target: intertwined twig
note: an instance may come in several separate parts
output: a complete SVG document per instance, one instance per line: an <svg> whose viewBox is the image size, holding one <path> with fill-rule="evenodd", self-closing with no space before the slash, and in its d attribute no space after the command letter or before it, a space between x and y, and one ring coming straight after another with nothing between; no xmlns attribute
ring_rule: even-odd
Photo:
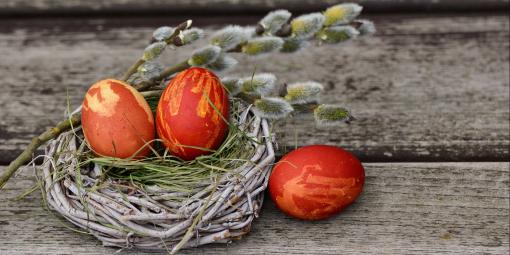
<svg viewBox="0 0 510 255"><path fill-rule="evenodd" d="M241 127L245 126L247 135L253 138L254 153L243 165L226 173L209 183L192 188L193 192L170 192L157 187L137 188L122 188L120 181L110 178L100 181L101 167L93 164L81 165L77 157L87 147L76 135L81 136L80 128L62 134L48 144L45 151L46 157L41 167L43 172L43 186L47 203L60 214L77 226L83 228L103 242L105 246L124 247L137 247L147 249L170 249L173 254L181 248L192 247L215 242L228 242L248 233L252 220L257 217L263 201L263 192L266 188L271 166L274 161L274 142L267 120L255 116L250 108L246 106L236 123Z"/></svg>

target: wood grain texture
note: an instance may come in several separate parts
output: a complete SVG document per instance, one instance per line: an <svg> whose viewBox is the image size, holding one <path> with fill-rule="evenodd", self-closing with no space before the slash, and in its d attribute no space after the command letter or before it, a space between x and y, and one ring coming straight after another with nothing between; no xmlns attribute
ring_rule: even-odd
<svg viewBox="0 0 510 255"><path fill-rule="evenodd" d="M369 163L365 165L367 177L363 194L357 202L338 216L319 222L305 222L292 219L278 211L270 200L266 198L260 219L255 220L251 233L243 239L228 245L210 245L202 248L185 251L181 254L358 254L362 253L389 254L509 254L509 163ZM25 173L12 180L0 194L0 242L2 246L2 254L53 253L66 254L111 254L117 250L103 247L93 237L75 233L64 227L62 219L51 215L41 207L41 197L37 192L20 201L9 200L36 183L28 168ZM140 251L128 250L120 254L147 254Z"/></svg>
<svg viewBox="0 0 510 255"><path fill-rule="evenodd" d="M364 6L367 12L398 12L463 11L508 11L508 0L441 0L437 1L431 0L353 0L349 1L329 0L252 0L248 1L228 0L175 0L171 1L163 0L113 0L107 1L97 0L5 0L0 2L0 16L41 15L63 15L67 16L82 15L124 15L145 14L156 15L167 14L199 13L203 15L249 13L257 13L266 12L273 9L284 8L299 12L312 11L318 11L332 5L342 2L357 2Z"/></svg>
<svg viewBox="0 0 510 255"><path fill-rule="evenodd" d="M509 31L509 21L507 16L467 16L445 17L383 16L375 19L380 32L374 38L365 38L339 46L312 47L294 55L279 54L253 59L235 55L241 63L228 74L249 76L253 71L260 72L269 71L277 74L281 83L303 80L316 80L326 85L326 94L322 100L327 103L339 103L350 108L358 119L349 126L334 128L316 128L309 116L292 119L276 127L281 153L300 145L325 143L339 145L351 150L364 161L507 161L509 154ZM0 76L2 92L0 96L0 162L5 164L14 158L34 135L62 119L68 96L72 108L79 106L89 85L100 79L120 75L139 56L153 28L109 26L104 20L89 20L88 29L74 31L57 26L43 28L15 27L8 31L0 32ZM179 62L189 55L192 49L204 45L203 41L191 47L165 52L162 62L167 64ZM124 24L129 26L129 18Z"/></svg>

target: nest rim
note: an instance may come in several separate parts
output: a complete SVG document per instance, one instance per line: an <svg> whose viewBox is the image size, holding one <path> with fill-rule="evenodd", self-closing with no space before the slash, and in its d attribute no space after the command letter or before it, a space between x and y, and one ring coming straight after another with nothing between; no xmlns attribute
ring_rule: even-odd
<svg viewBox="0 0 510 255"><path fill-rule="evenodd" d="M257 217L262 205L264 193L275 158L274 151L276 144L268 121L255 115L250 105L245 105L237 123L249 123L247 134L252 137L255 149L248 162L224 174L214 182L205 186L179 202L172 201L164 197L179 195L152 186L146 190L112 190L107 187L89 191L81 183L99 179L97 164L88 172L79 166L77 172L77 159L68 153L58 153L67 148L71 152L83 148L83 143L77 144L76 130L65 132L49 142L45 150L45 158L41 167L43 175L42 186L45 203L53 210L78 227L87 231L101 241L103 245L121 248L137 248L153 250L166 250L174 253L182 248L195 247L211 243L228 243L249 233L252 221ZM116 180L106 179L106 183Z"/></svg>

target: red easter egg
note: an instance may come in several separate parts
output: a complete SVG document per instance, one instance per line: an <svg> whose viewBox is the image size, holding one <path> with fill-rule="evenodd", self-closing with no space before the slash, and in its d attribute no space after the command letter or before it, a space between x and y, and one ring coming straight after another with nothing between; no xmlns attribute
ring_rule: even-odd
<svg viewBox="0 0 510 255"><path fill-rule="evenodd" d="M158 135L165 145L173 155L185 160L192 160L198 156L207 154L219 147L227 134L228 126L225 120L229 120L229 101L227 92L216 75L210 71L204 68L192 67L178 74L170 81L162 94L157 108L156 117L156 124ZM199 149L203 148L207 150Z"/></svg>
<svg viewBox="0 0 510 255"><path fill-rule="evenodd" d="M338 147L325 145L314 145L299 148L285 155L275 166L269 180L269 190L272 199L280 210L293 217L305 220L318 220L327 218L339 212L354 202L361 192L364 184L365 175L363 167L358 159L350 153Z"/></svg>
<svg viewBox="0 0 510 255"><path fill-rule="evenodd" d="M98 82L91 86L87 92L82 105L82 115L81 119L83 132L86 140L94 152L98 155L121 158L127 158L131 157L140 158L147 155L151 150L146 144L154 140L155 136L154 120L152 112L148 104L144 98L136 89L121 81L113 79L106 79Z"/></svg>

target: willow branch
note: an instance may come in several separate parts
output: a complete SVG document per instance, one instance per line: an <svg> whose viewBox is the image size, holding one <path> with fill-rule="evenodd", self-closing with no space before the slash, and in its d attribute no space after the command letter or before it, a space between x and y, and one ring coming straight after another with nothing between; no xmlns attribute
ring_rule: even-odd
<svg viewBox="0 0 510 255"><path fill-rule="evenodd" d="M134 88L140 91L146 90L154 86L166 78L176 73L184 70L190 67L191 67L186 60L182 62L177 64L173 66L167 68L162 71L159 76L154 79L150 81L144 81L137 84L133 85Z"/></svg>
<svg viewBox="0 0 510 255"><path fill-rule="evenodd" d="M46 131L40 135L33 138L31 142L19 156L14 160L10 163L8 167L4 169L4 172L0 178L0 189L2 189L5 184L19 168L29 162L32 158L33 153L37 150L39 146L52 139L75 126L79 125L81 121L81 114L77 113L70 118L60 122L54 127Z"/></svg>
<svg viewBox="0 0 510 255"><path fill-rule="evenodd" d="M187 20L177 26L171 36L164 40L167 44L171 44L177 46L181 46L183 45L181 41L176 39L180 39L178 37L182 31L188 29L191 25L191 20ZM122 78L123 81L127 81L137 70L140 66L146 62L144 59L140 58L128 69Z"/></svg>
<svg viewBox="0 0 510 255"><path fill-rule="evenodd" d="M4 169L4 173L0 177L0 191L5 184L15 173L18 169L32 160L32 156L38 148L46 142L59 136L60 134L69 130L73 127L80 125L81 121L81 113L76 113L70 118L59 122L56 126L51 128L40 135L33 138L31 142L19 156L14 160L10 163L8 167ZM157 96L161 94L161 91L148 91L140 93L145 97Z"/></svg>
<svg viewBox="0 0 510 255"><path fill-rule="evenodd" d="M126 81L134 74L141 65L145 63L145 60L141 58L140 58L130 67L129 68L126 72L121 79L121 80Z"/></svg>

